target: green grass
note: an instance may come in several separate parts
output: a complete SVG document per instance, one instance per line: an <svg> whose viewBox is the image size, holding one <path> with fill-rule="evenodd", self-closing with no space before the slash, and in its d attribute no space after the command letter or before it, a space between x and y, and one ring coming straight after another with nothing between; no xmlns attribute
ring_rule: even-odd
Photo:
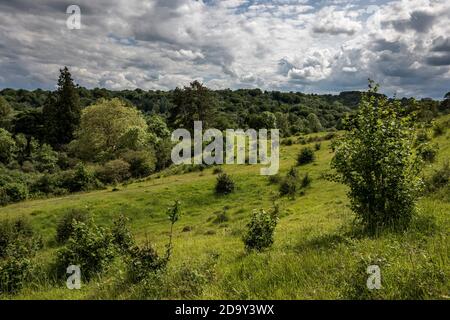
<svg viewBox="0 0 450 320"><path fill-rule="evenodd" d="M245 165L223 166L224 171L232 176L236 184L236 192L226 196L215 196L214 189L216 178L212 168L202 171L151 179L119 187L118 191L105 190L41 200L28 201L0 208L0 219L28 216L38 233L43 235L45 245L36 258L35 263L44 269L51 262L58 247L54 241L56 224L61 215L70 208L87 208L99 224L110 225L113 218L122 213L131 218L130 227L139 242L152 241L161 253L168 239L169 222L165 214L166 209L176 198L182 202L183 216L175 226L174 250L167 274L157 276L146 284L132 285L124 283L124 264L116 260L107 273L95 280L83 285L81 290L67 290L63 282L55 283L39 275L17 295L1 297L7 299L91 299L158 298L167 299L190 298L213 299L346 299L350 298L385 299L450 299L449 235L450 225L450 195L423 197L418 203L420 213L409 230L400 234L386 233L375 238L359 235L351 226L354 216L348 208L345 187L321 178L322 174L328 171L331 158L330 141L323 141L314 163L299 167L299 174L308 172L313 181L304 194L291 200L286 197L277 199L280 206L281 218L277 226L274 247L262 253L246 253L241 239L242 233L253 209L261 208L270 209L274 198L278 191L278 185L269 183L267 177L259 176L259 166ZM365 266L375 263L381 266L382 290L371 291L365 290ZM281 146L280 174L284 175L296 162L297 155L302 145ZM440 146L439 158L435 164L426 168L426 175L450 157L449 131L443 135L434 139ZM208 280L192 277L186 280L185 265L200 272L204 269L213 274ZM221 223L215 223L216 213L225 210L229 219Z"/></svg>

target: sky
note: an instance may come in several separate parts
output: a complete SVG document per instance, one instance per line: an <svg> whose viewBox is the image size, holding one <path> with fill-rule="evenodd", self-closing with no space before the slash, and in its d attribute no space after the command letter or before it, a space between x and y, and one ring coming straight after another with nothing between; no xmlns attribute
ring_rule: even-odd
<svg viewBox="0 0 450 320"><path fill-rule="evenodd" d="M343 91L366 89L368 77L380 83L383 92L390 95L441 98L450 90L450 1L446 0L276 0L272 1L242 0L84 0L80 1L32 0L0 0L0 88L54 89L60 67L67 65L77 83L88 88L167 90L198 80L213 89L260 88L264 90L297 91L312 93L337 93ZM81 12L81 29L69 29L65 22L71 15L66 13L67 6L77 4Z"/></svg>

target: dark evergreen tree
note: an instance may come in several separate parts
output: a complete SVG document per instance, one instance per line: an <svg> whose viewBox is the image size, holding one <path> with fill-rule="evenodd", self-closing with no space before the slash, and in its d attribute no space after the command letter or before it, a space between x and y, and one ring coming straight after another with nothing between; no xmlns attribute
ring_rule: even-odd
<svg viewBox="0 0 450 320"><path fill-rule="evenodd" d="M171 125L175 127L182 127L192 131L193 127L194 121L203 121L203 128L207 128L212 124L212 120L216 106L216 100L213 92L198 81L193 81L189 86L182 89L176 88L174 92L174 105L170 111L170 116L169 120Z"/></svg>
<svg viewBox="0 0 450 320"><path fill-rule="evenodd" d="M74 133L80 123L81 111L77 86L74 83L71 75L67 67L62 68L64 69L60 69L60 75L58 81L58 87L54 95L49 94L43 109L43 113L45 121L46 133L46 140L55 147L58 148L65 144L69 143L73 138Z"/></svg>

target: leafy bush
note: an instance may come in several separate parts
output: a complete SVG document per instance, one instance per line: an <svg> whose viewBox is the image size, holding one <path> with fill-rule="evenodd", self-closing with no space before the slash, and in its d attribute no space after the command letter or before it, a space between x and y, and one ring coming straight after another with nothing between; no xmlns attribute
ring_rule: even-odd
<svg viewBox="0 0 450 320"><path fill-rule="evenodd" d="M221 173L217 178L216 186L214 191L218 194L228 194L234 191L235 187L235 185L233 181L230 176L225 173Z"/></svg>
<svg viewBox="0 0 450 320"><path fill-rule="evenodd" d="M337 170L336 180L350 187L349 196L352 210L355 212L360 223L368 232L373 233L382 228L402 229L409 225L415 210L416 197L422 184L419 175L421 169L420 160L416 158L412 152L415 139L412 120L397 111L402 109L398 101L392 102L386 98L376 94L378 87L371 84L369 93L363 95L358 112L352 120L354 124L346 134L337 142L335 155L332 161L332 167Z"/></svg>
<svg viewBox="0 0 450 320"><path fill-rule="evenodd" d="M297 179L293 177L288 175L283 180L280 185L279 190L281 196L288 196L292 198L295 197L296 194L298 190L298 181Z"/></svg>
<svg viewBox="0 0 450 320"><path fill-rule="evenodd" d="M444 123L435 123L433 127L434 136L437 137L442 135L446 132L447 128Z"/></svg>
<svg viewBox="0 0 450 320"><path fill-rule="evenodd" d="M72 209L64 214L57 224L56 233L56 241L61 244L66 242L74 233L74 222L87 222L89 216L87 211L82 209Z"/></svg>
<svg viewBox="0 0 450 320"><path fill-rule="evenodd" d="M431 140L428 134L427 130L425 130L421 129L423 130L418 130L416 137L415 146L418 146Z"/></svg>
<svg viewBox="0 0 450 320"><path fill-rule="evenodd" d="M30 260L34 255L38 249L42 248L42 242L40 238L35 235L28 221L21 218L14 220L5 220L0 223L0 293L15 293L20 290L30 272L32 266Z"/></svg>
<svg viewBox="0 0 450 320"><path fill-rule="evenodd" d="M53 150L51 146L47 144L43 144L37 147L31 154L31 158L35 166L39 171L44 172L53 172L57 170L58 154L57 152Z"/></svg>
<svg viewBox="0 0 450 320"><path fill-rule="evenodd" d="M223 173L223 171L222 167L218 166L216 166L215 168L214 166L213 173L214 174L218 174Z"/></svg>
<svg viewBox="0 0 450 320"><path fill-rule="evenodd" d="M14 220L9 220L9 219L1 221L0 226L0 258L7 256L6 255L8 246L16 241L19 241L25 239L31 239L34 235L31 225L28 220L23 218L19 218Z"/></svg>
<svg viewBox="0 0 450 320"><path fill-rule="evenodd" d="M308 187L311 184L312 180L307 172L302 179L301 182L301 187L304 188Z"/></svg>
<svg viewBox="0 0 450 320"><path fill-rule="evenodd" d="M447 160L444 164L440 169L436 170L435 171L426 181L426 188L428 192L433 192L442 188L448 185L449 185L450 179L450 164Z"/></svg>
<svg viewBox="0 0 450 320"><path fill-rule="evenodd" d="M102 182L107 184L118 183L122 182L131 177L130 170L130 164L120 159L116 159L118 160L113 160L106 163L103 167L99 169L97 173L98 177Z"/></svg>
<svg viewBox="0 0 450 320"><path fill-rule="evenodd" d="M152 152L146 151L139 151L129 150L121 155L122 159L126 161L130 166L129 170L132 177L137 178L145 177L149 175L155 171L156 164L156 160L155 156Z"/></svg>
<svg viewBox="0 0 450 320"><path fill-rule="evenodd" d="M302 165L310 163L314 161L315 159L314 151L311 148L307 147L306 147L301 149L297 159L297 163L298 165Z"/></svg>
<svg viewBox="0 0 450 320"><path fill-rule="evenodd" d="M315 144L315 150L318 151L321 149L321 144L322 143L318 142L316 143Z"/></svg>
<svg viewBox="0 0 450 320"><path fill-rule="evenodd" d="M111 233L101 227L95 225L92 221L88 223L75 221L73 224L73 232L66 245L57 252L56 268L58 273L61 277L65 277L67 267L71 265L79 265L83 279L88 281L95 275L107 269L109 263L114 256L114 247L112 241L112 237Z"/></svg>
<svg viewBox="0 0 450 320"><path fill-rule="evenodd" d="M287 139L283 139L281 142L282 145L290 146L294 144L294 142L292 138L285 138Z"/></svg>
<svg viewBox="0 0 450 320"><path fill-rule="evenodd" d="M247 250L256 250L260 251L271 246L274 240L273 239L274 231L278 222L278 218L275 212L269 213L261 209L259 210L254 210L250 221L247 225L247 230L243 238L244 243Z"/></svg>
<svg viewBox="0 0 450 320"><path fill-rule="evenodd" d="M28 189L26 185L21 183L17 183L11 182L13 183L8 183L0 188L0 204L5 205L12 202L18 202L24 200L28 198Z"/></svg>
<svg viewBox="0 0 450 320"><path fill-rule="evenodd" d="M280 183L281 179L280 175L278 174L274 174L276 175L270 175L268 176L268 180L269 184L276 184Z"/></svg>
<svg viewBox="0 0 450 320"><path fill-rule="evenodd" d="M427 162L432 163L434 162L438 153L438 147L437 145L433 145L428 143L425 143L421 145L418 150L418 153L423 160Z"/></svg>
<svg viewBox="0 0 450 320"><path fill-rule="evenodd" d="M230 219L228 214L226 210L221 211L215 212L215 217L212 222L215 224L221 224L226 222Z"/></svg>
<svg viewBox="0 0 450 320"><path fill-rule="evenodd" d="M25 245L17 243L16 245L8 247L8 252L7 257L0 260L0 293L17 293L23 286L27 277L28 277L31 269L31 261L30 259L31 253Z"/></svg>
<svg viewBox="0 0 450 320"><path fill-rule="evenodd" d="M65 194L69 192L69 190L65 188L64 182L66 181L66 174L69 172L60 172L62 173L54 174L46 173L38 177L32 184L30 188L31 193L34 194L39 195L43 194L47 195L51 194L56 195L61 195Z"/></svg>
<svg viewBox="0 0 450 320"><path fill-rule="evenodd" d="M127 227L127 224L129 220L127 217L121 214L118 218L114 220L112 230L113 243L123 252L128 252L134 245L134 240L131 233Z"/></svg>
<svg viewBox="0 0 450 320"><path fill-rule="evenodd" d="M156 250L148 242L142 247L135 246L130 249L130 255L127 264L128 269L127 271L128 277L131 282L136 283L148 277L150 273L163 269L166 265L167 261L159 256Z"/></svg>
<svg viewBox="0 0 450 320"><path fill-rule="evenodd" d="M0 128L0 163L8 164L10 161L14 159L16 150L16 143L11 134L6 130L2 128Z"/></svg>
<svg viewBox="0 0 450 320"><path fill-rule="evenodd" d="M99 187L100 183L96 178L94 173L90 170L82 163L78 163L75 168L73 172L67 176L63 184L67 188L72 192L85 191L91 190Z"/></svg>

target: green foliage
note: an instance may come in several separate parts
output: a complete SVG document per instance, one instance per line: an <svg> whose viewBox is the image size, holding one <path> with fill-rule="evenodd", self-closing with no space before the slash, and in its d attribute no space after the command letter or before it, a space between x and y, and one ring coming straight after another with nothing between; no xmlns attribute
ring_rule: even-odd
<svg viewBox="0 0 450 320"><path fill-rule="evenodd" d="M148 126L141 112L119 99L108 100L102 99L95 104L84 109L82 113L80 127L76 135L77 140L73 141L71 145L72 151L76 153L78 157L88 160L105 160L112 159L120 151L126 149L139 149L145 147L149 141Z"/></svg>
<svg viewBox="0 0 450 320"><path fill-rule="evenodd" d="M213 174L218 174L223 173L223 168L221 166L217 166L213 168Z"/></svg>
<svg viewBox="0 0 450 320"><path fill-rule="evenodd" d="M276 227L278 220L277 216L276 211L269 213L261 209L259 210L254 210L250 221L247 225L247 230L243 238L244 243L247 250L254 250L261 251L272 246L274 240L273 239L274 231Z"/></svg>
<svg viewBox="0 0 450 320"><path fill-rule="evenodd" d="M121 158L127 162L130 166L129 170L132 177L137 178L145 177L149 175L155 171L156 163L156 159L154 153L149 151L140 151L128 150L121 154Z"/></svg>
<svg viewBox="0 0 450 320"><path fill-rule="evenodd" d="M128 252L134 245L134 240L130 231L127 226L129 219L125 215L121 214L113 222L112 232L113 242L122 252Z"/></svg>
<svg viewBox="0 0 450 320"><path fill-rule="evenodd" d="M218 194L225 195L233 192L235 188L235 184L231 177L227 174L226 173L222 173L217 176L217 179L215 189L216 194Z"/></svg>
<svg viewBox="0 0 450 320"><path fill-rule="evenodd" d="M156 249L147 242L144 246L141 247L135 246L130 249L130 254L127 263L127 277L132 283L136 283L141 281L147 278L150 274L160 270L166 267L167 261L166 259L160 257L157 252Z"/></svg>
<svg viewBox="0 0 450 320"><path fill-rule="evenodd" d="M35 167L41 172L55 172L58 168L57 164L58 160L58 153L52 149L51 145L45 144L35 146L33 151L31 154L31 159Z"/></svg>
<svg viewBox="0 0 450 320"><path fill-rule="evenodd" d="M0 119L2 120L8 117L10 114L12 110L11 106L10 105L6 99L2 96L0 96Z"/></svg>
<svg viewBox="0 0 450 320"><path fill-rule="evenodd" d="M112 160L108 162L102 167L97 171L97 175L101 182L108 184L114 184L122 182L129 178L131 176L130 171L130 164L120 159L115 159L117 160Z"/></svg>
<svg viewBox="0 0 450 320"><path fill-rule="evenodd" d="M433 125L433 129L434 137L437 137L443 135L447 130L448 124L450 123L436 123Z"/></svg>
<svg viewBox="0 0 450 320"><path fill-rule="evenodd" d="M316 142L314 146L316 151L319 151L321 148L321 144L322 143L318 142L317 143Z"/></svg>
<svg viewBox="0 0 450 320"><path fill-rule="evenodd" d="M42 246L42 242L39 237L36 237L28 221L21 218L14 220L3 220L0 224L0 293L17 293L23 286L27 278L30 274L32 267L31 259Z"/></svg>
<svg viewBox="0 0 450 320"><path fill-rule="evenodd" d="M172 242L173 234L173 228L174 224L178 221L181 216L182 213L181 208L181 202L177 200L176 200L172 206L168 207L166 214L169 219L171 223L169 237L169 242L166 247L166 253L165 260L169 262L173 248Z"/></svg>
<svg viewBox="0 0 450 320"><path fill-rule="evenodd" d="M16 183L12 182L6 184L2 186L0 186L0 205L5 205L12 202L18 202L24 200L28 198L28 189L26 185L22 183Z"/></svg>
<svg viewBox="0 0 450 320"><path fill-rule="evenodd" d="M434 192L445 187L449 185L450 179L450 164L447 160L440 169L438 169L434 171L431 175L426 181L426 190L429 192Z"/></svg>
<svg viewBox="0 0 450 320"><path fill-rule="evenodd" d="M8 247L9 247L16 242L20 242L25 239L30 239L35 235L29 221L23 218L19 218L14 220L7 219L0 222L0 258L3 258L8 255Z"/></svg>
<svg viewBox="0 0 450 320"><path fill-rule="evenodd" d="M221 224L226 222L229 221L230 218L226 210L224 209L225 210L215 212L215 216L213 220L212 219L212 223L217 224Z"/></svg>
<svg viewBox="0 0 450 320"><path fill-rule="evenodd" d="M418 153L419 155L425 162L432 163L434 162L437 156L438 152L438 147L439 146L428 143L422 143L418 149Z"/></svg>
<svg viewBox="0 0 450 320"><path fill-rule="evenodd" d="M94 276L106 270L114 256L114 248L111 233L107 230L94 224L92 221L88 223L74 221L72 234L65 246L57 251L56 269L61 278L65 276L67 267L71 265L79 265L83 279L88 281Z"/></svg>
<svg viewBox="0 0 450 320"><path fill-rule="evenodd" d="M268 180L269 184L276 184L280 183L281 179L281 176L278 174L274 174L276 175L270 175L268 176Z"/></svg>
<svg viewBox="0 0 450 320"><path fill-rule="evenodd" d="M74 170L69 175L63 183L63 186L67 188L72 192L85 191L91 190L99 187L99 183L95 176L94 172L86 167L83 163L80 162L76 165Z"/></svg>
<svg viewBox="0 0 450 320"><path fill-rule="evenodd" d="M256 130L263 129L268 129L277 128L277 120L275 116L272 112L265 111L260 114L251 114L249 117L248 123L249 127Z"/></svg>
<svg viewBox="0 0 450 320"><path fill-rule="evenodd" d="M311 185L312 179L310 177L308 173L306 173L303 177L301 181L301 186L302 188L306 188Z"/></svg>
<svg viewBox="0 0 450 320"><path fill-rule="evenodd" d="M89 221L88 220L89 215L87 211L82 209L71 209L64 214L57 224L56 231L56 242L60 244L65 243L69 238L73 236L74 232L74 222L81 222L85 223Z"/></svg>
<svg viewBox="0 0 450 320"><path fill-rule="evenodd" d="M314 152L311 148L307 147L305 147L301 149L299 154L297 158L297 164L300 165L304 165L312 162L315 160L315 156Z"/></svg>
<svg viewBox="0 0 450 320"><path fill-rule="evenodd" d="M16 143L11 134L6 130L2 128L0 128L0 162L6 164L7 164L14 159L16 150Z"/></svg>
<svg viewBox="0 0 450 320"><path fill-rule="evenodd" d="M182 89L176 88L173 93L174 106L170 111L170 121L174 127L182 127L192 131L193 129L194 121L202 121L204 129L210 127L212 124L214 112L216 108L216 100L213 92L204 86L199 81L194 81L188 86Z"/></svg>
<svg viewBox="0 0 450 320"><path fill-rule="evenodd" d="M401 116L399 102L389 102L386 98L374 96L377 91L377 87L371 84L369 92L364 95L359 109L354 119L354 126L338 141L335 155L332 161L332 166L337 172L337 180L350 187L349 195L352 208L361 224L370 232L374 232L382 228L388 227L398 229L408 226L414 213L417 193L421 185L421 180L418 176L420 169L420 162L413 154L413 145L415 138L410 118Z"/></svg>
<svg viewBox="0 0 450 320"><path fill-rule="evenodd" d="M67 67L60 70L60 75L58 81L58 87L54 95L49 94L47 101L46 101L43 109L43 113L45 117L45 126L47 141L53 145L58 147L68 143L73 139L74 133L80 123L81 109L77 87L74 83L71 75Z"/></svg>
<svg viewBox="0 0 450 320"><path fill-rule="evenodd" d="M323 130L322 124L321 123L318 117L315 113L310 113L307 117L308 124L309 126L310 132L318 132Z"/></svg>

